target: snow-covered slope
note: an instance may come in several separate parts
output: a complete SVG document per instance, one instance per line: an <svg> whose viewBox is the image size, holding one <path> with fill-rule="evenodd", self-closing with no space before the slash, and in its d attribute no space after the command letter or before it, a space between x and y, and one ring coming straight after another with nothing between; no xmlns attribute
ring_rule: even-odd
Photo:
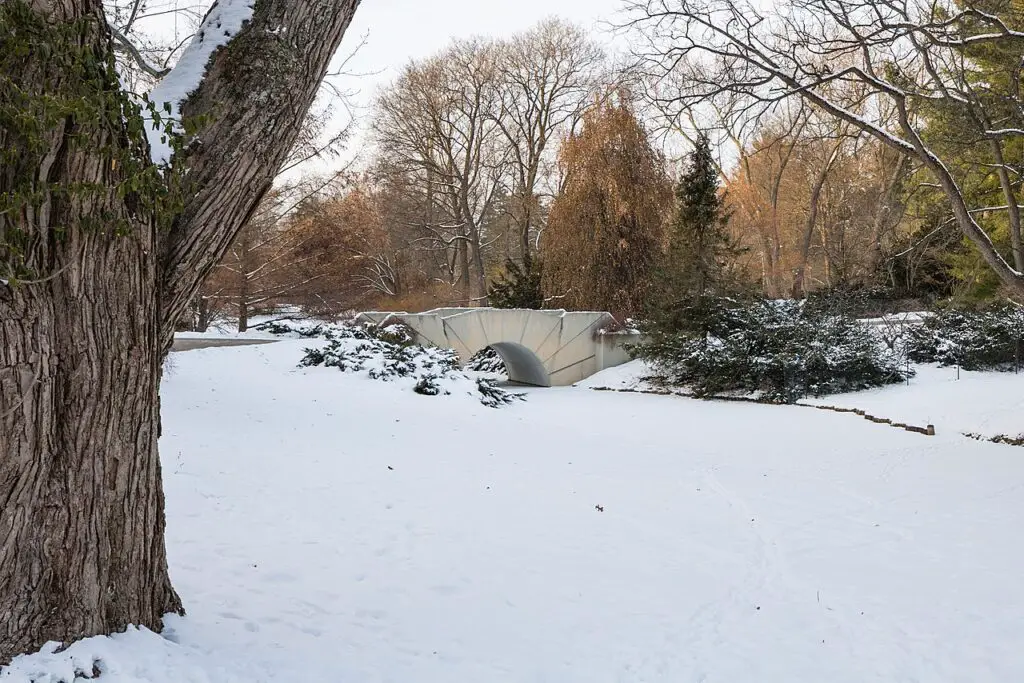
<svg viewBox="0 0 1024 683"><path fill-rule="evenodd" d="M633 360L621 365L609 368L590 376L574 386L581 388L615 390L645 390L650 388L645 378L655 373L654 369L643 360Z"/></svg>
<svg viewBox="0 0 1024 683"><path fill-rule="evenodd" d="M1024 373L1000 372L972 372L934 365L915 365L915 374L907 384L897 384L870 390L801 400L800 404L861 409L875 416L920 426L931 424L940 432L957 435L968 433L987 438L1002 435L1013 437L1024 435ZM664 390L644 380L656 371L642 361L636 360L600 372L575 385L581 388L627 391Z"/></svg>
<svg viewBox="0 0 1024 683"><path fill-rule="evenodd" d="M5 683L68 680L99 658L104 683L312 683L702 681L711 682L1024 681L1024 586L1019 579L1024 552L1017 540L1024 522L1024 450L975 442L947 432L928 438L808 408L722 403L571 388L532 391L528 401L492 410L471 397L437 400L328 368L295 369L306 340L180 353L163 389L163 452L171 574L190 614L170 619L166 638L143 631L78 643L64 653L28 656L0 677Z"/></svg>
<svg viewBox="0 0 1024 683"><path fill-rule="evenodd" d="M805 403L858 408L878 416L919 425L932 424L941 432L980 434L986 438L998 435L1018 436L1024 434L1024 373L958 371L955 367L939 367L935 365L916 366L916 374L907 385L895 385L874 390L806 400Z"/></svg>

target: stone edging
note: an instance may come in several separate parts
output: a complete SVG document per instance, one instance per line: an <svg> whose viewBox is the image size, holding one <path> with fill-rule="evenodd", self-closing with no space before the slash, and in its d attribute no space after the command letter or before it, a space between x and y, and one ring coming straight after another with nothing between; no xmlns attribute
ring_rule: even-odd
<svg viewBox="0 0 1024 683"><path fill-rule="evenodd" d="M900 422L896 422L888 418L880 418L867 413L862 409L846 408L824 405L798 404L822 410L826 410L843 413L853 413L862 416L867 420L875 423L884 424L897 428L905 429L903 430L930 436L935 436L935 426L930 424L925 427L921 427Z"/></svg>

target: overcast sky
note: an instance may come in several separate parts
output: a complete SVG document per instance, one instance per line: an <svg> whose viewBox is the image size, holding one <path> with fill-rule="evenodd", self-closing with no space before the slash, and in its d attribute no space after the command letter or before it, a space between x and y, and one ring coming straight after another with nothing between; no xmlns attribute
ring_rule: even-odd
<svg viewBox="0 0 1024 683"><path fill-rule="evenodd" d="M362 76L340 79L334 84L347 90L358 90L353 102L359 109L354 113L365 120L368 106L379 87L392 81L410 60L425 58L444 48L453 39L477 36L504 37L528 29L545 18L555 16L571 21L590 31L597 42L613 46L615 40L606 24L615 20L624 0L363 0L339 50L339 56L349 55L365 36L366 42L346 66L346 70ZM361 130L350 143L350 154L358 155L364 138Z"/></svg>
<svg viewBox="0 0 1024 683"><path fill-rule="evenodd" d="M363 0L339 50L339 58L351 54L365 37L366 42L345 66L346 71L361 75L355 78L344 77L333 81L334 85L349 91L357 91L352 103L357 107L356 115L365 119L366 110L378 88L390 82L410 60L425 58L442 49L453 39L477 36L504 37L529 28L548 17L557 16L577 24L592 33L594 40L613 48L617 42L606 24L615 20L624 0ZM160 11L148 27L154 34L172 42L187 32L188 18ZM192 7L201 15L211 2L191 0L153 0L151 8ZM352 144L354 154L361 146L361 136L357 135Z"/></svg>
<svg viewBox="0 0 1024 683"><path fill-rule="evenodd" d="M506 36L530 27L547 17L560 16L597 33L602 32L601 21L612 21L623 0L363 0L343 44L342 52L350 51L362 35L368 34L368 43L353 61L353 68L363 71L387 70L382 79L389 80L408 60L425 57L441 49L452 39L478 35L495 37ZM594 36L603 42L606 36Z"/></svg>

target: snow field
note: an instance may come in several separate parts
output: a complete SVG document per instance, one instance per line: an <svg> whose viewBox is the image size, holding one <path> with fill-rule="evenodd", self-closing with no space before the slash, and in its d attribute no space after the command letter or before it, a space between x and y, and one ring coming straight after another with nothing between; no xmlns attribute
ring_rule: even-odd
<svg viewBox="0 0 1024 683"><path fill-rule="evenodd" d="M914 366L916 374L908 383L849 393L805 398L799 404L861 409L875 416L921 426L933 423L939 433L954 435L973 433L988 438L1001 434L1016 437L1024 432L1024 373L1002 372L974 372L931 364ZM642 361L633 361L599 373L577 384L580 388L636 391L663 390L643 380L657 372ZM847 419L860 419L852 416Z"/></svg>
<svg viewBox="0 0 1024 683"><path fill-rule="evenodd" d="M1024 521L1024 454L1016 448L969 441L947 430L933 438L902 432L843 415L793 406L764 406L567 388L530 391L528 400L494 411L470 396L427 397L329 368L295 369L309 339L267 345L177 353L175 372L164 381L162 451L168 510L168 548L172 577L190 614L170 619L166 638L143 631L82 641L63 654L25 656L0 677L6 683L68 667L69 655L89 663L97 655L106 683L509 681L701 681L714 682L1011 681L1024 679L1024 587L1018 579L1024 551L1015 540Z"/></svg>

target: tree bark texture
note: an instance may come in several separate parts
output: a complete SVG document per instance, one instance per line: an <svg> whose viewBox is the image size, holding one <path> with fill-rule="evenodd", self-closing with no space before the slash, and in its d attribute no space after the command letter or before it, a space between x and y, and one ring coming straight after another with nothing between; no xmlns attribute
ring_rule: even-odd
<svg viewBox="0 0 1024 683"><path fill-rule="evenodd" d="M159 630L163 613L181 611L181 604L170 584L164 547L163 495L157 446L162 348L155 311L158 304L152 230L143 224L132 238L77 234L45 255L64 273L48 282L0 292L0 587L0 664L21 652L34 650L49 640L67 641L136 624Z"/></svg>
<svg viewBox="0 0 1024 683"><path fill-rule="evenodd" d="M112 163L94 150L127 144L115 126L93 125L69 116L39 135L40 152L29 152L23 135L0 128L0 148L17 149L24 164L10 164L0 172L0 192L24 191L25 173L33 174L44 192L43 200L0 222L8 241L17 233L26 241L25 262L37 275L35 281L0 286L0 663L46 642L117 630L132 622L158 630L163 613L180 611L182 605L170 584L164 547L163 496L157 450L161 353L156 255L157 233L154 218L138 212L114 190L124 179ZM102 9L98 3L63 4L64 16L55 12L51 20L93 19L79 31L81 44L101 54L106 50ZM60 88L59 63L39 60L17 75L19 86L39 96ZM79 197L58 193L48 183L91 184L106 191ZM85 218L100 216L105 224L84 227ZM126 235L106 227L119 221L128 228Z"/></svg>
<svg viewBox="0 0 1024 683"><path fill-rule="evenodd" d="M238 322L237 329L239 333L247 332L248 328L248 323L249 317L248 302L244 295L238 300Z"/></svg>
<svg viewBox="0 0 1024 683"><path fill-rule="evenodd" d="M132 140L118 110L89 121L70 115L39 133L31 151L24 135L0 123L0 150L16 150L13 163L0 164L0 195L32 189L35 200L0 214L0 267L7 265L15 238L27 276L0 282L0 665L51 640L66 642L139 624L159 631L163 615L183 608L169 580L164 539L164 505L158 449L160 370L176 324L202 280L252 212L284 158L359 0L257 0L253 19L212 58L204 82L186 105L186 113L210 116L186 154L173 162L189 180L180 213L168 233L131 191L125 191L126 175L115 154L143 142ZM50 26L81 26L78 43L103 62L110 53L110 40L100 0L35 0L23 6ZM40 50L29 52L23 69L0 74L15 86L0 93L23 92L43 98L60 96L69 76L58 60ZM18 37L14 26L0 26L0 40ZM94 189L79 195L59 189L86 185ZM102 87L120 88L115 77Z"/></svg>

